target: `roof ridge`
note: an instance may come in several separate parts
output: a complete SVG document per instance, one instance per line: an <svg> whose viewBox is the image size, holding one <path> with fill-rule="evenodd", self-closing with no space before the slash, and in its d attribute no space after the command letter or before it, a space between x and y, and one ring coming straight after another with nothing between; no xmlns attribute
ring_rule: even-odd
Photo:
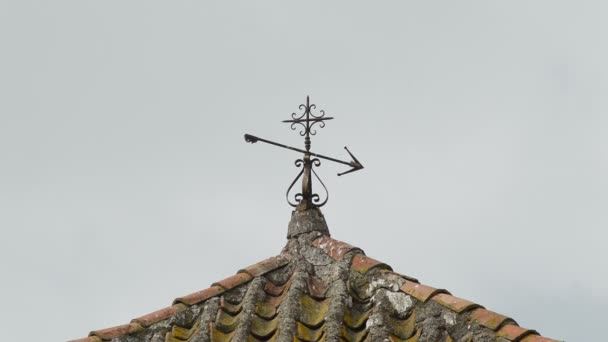
<svg viewBox="0 0 608 342"><path fill-rule="evenodd" d="M379 268L402 277L405 281L399 290L424 303L431 300L458 314L470 313L469 319L493 331L499 336L511 341L534 342L556 342L558 341L541 336L537 331L520 327L514 319L486 309L479 304L454 296L449 291L421 284L414 278L393 272L389 265L369 257L359 248L327 236L322 236L312 241L312 245L320 249L326 254L337 261L341 261L350 251L355 253L351 260L351 268L363 275L373 269Z"/></svg>
<svg viewBox="0 0 608 342"><path fill-rule="evenodd" d="M135 333L163 320L167 319L185 310L189 307L207 300L248 282L257 277L286 265L290 260L288 254L282 253L281 254L268 258L242 269L238 270L236 274L214 283L208 288L174 299L172 305L155 311L133 319L129 323L103 329L91 331L88 337L69 341L72 342L95 342L106 341L121 336Z"/></svg>
<svg viewBox="0 0 608 342"><path fill-rule="evenodd" d="M423 303L432 300L458 314L470 313L468 319L495 332L498 336L503 337L510 341L535 342L557 342L557 340L552 339L541 336L536 330L528 329L519 326L515 320L511 318L486 309L482 306L476 303L451 295L450 292L444 289L437 289L433 287L406 280L404 284L400 287L401 291L415 298Z"/></svg>

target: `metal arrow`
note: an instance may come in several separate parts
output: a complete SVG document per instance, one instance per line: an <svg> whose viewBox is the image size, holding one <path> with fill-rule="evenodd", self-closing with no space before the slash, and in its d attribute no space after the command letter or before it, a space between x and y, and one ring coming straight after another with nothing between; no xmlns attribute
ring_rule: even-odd
<svg viewBox="0 0 608 342"><path fill-rule="evenodd" d="M254 143L258 142L262 142L283 148L310 155L311 156L327 160L346 165L347 165L353 168L351 169L336 175L340 176L363 169L364 167L357 159L348 149L346 146L344 148L353 160L348 162L316 153L297 148L254 136L249 134L245 134L244 137L246 142Z"/></svg>

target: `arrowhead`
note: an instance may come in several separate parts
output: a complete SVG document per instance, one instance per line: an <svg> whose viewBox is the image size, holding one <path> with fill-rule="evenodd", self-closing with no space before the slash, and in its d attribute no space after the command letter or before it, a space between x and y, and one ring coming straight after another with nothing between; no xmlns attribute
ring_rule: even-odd
<svg viewBox="0 0 608 342"><path fill-rule="evenodd" d="M364 168L363 166L357 159L348 149L346 146L344 148L351 157L353 159L350 163L350 164L352 167L353 168L349 170L341 173L338 173L338 176L341 176L352 172L357 171Z"/></svg>

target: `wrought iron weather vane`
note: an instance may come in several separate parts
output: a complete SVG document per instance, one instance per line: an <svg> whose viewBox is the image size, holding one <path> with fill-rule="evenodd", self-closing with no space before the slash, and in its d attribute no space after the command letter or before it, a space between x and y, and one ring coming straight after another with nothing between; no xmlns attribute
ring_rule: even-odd
<svg viewBox="0 0 608 342"><path fill-rule="evenodd" d="M311 104L307 95L306 103L299 106L302 113L292 113L292 119L281 121L290 124L292 130L296 130L300 124L302 130L298 133L304 137L304 150L257 137L249 134L244 134L245 141L250 143L263 142L283 148L302 153L304 154L302 159L297 159L294 164L302 169L287 189L286 195L288 203L299 210L304 210L325 205L328 199L328 193L327 189L315 171L313 167L319 167L321 163L320 159L323 159L350 166L352 169L337 174L339 176L363 169L363 165L354 157L347 147L344 147L352 159L350 162L345 161L315 153L310 151L311 143L310 137L318 132L312 127L317 123L319 128L325 127L325 121L334 119L331 117L325 117L325 110L319 110L318 114L312 113L316 108L316 104ZM319 195L313 192L312 187L312 174L316 178L323 187L326 194L325 198L322 202ZM294 195L295 202L292 202L289 197L289 193L296 183L302 177L302 191Z"/></svg>

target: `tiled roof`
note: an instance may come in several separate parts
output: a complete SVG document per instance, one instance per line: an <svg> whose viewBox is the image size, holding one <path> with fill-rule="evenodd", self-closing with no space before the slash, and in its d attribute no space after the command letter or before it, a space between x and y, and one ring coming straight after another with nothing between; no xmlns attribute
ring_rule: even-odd
<svg viewBox="0 0 608 342"><path fill-rule="evenodd" d="M540 336L537 331L520 327L513 319L485 309L480 305L452 295L447 291L420 284L416 279L396 273L386 264L366 256L362 250L317 232L291 239L281 254L240 270L235 275L215 283L209 288L175 299L172 306L134 319L129 323L116 327L92 331L88 337L73 342L99 342L104 341L125 342L266 341L406 341L410 342L437 341L445 342L460 341L496 341L549 342L554 340Z"/></svg>

